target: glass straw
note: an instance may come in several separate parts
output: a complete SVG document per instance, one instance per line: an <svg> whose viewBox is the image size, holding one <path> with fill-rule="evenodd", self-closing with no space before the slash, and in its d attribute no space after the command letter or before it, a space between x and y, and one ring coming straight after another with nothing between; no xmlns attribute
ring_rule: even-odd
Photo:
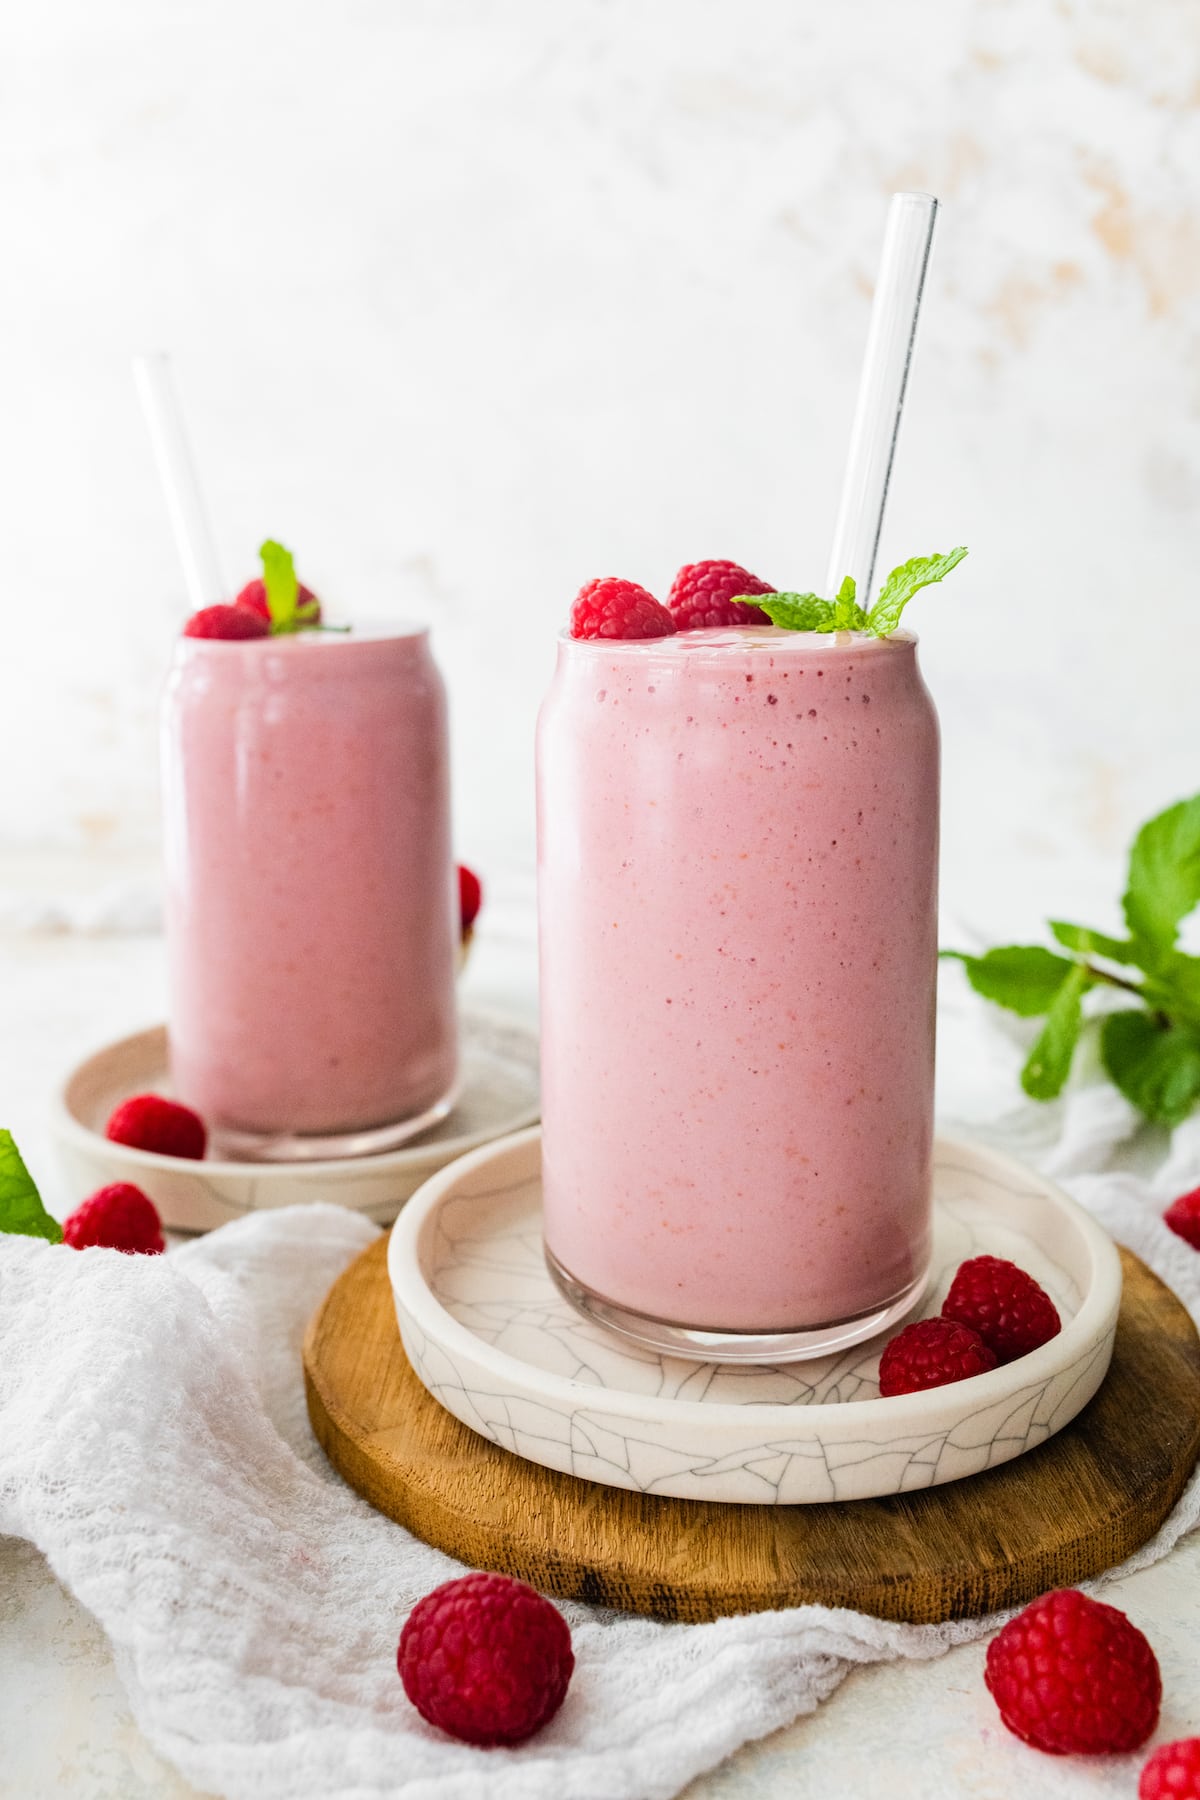
<svg viewBox="0 0 1200 1800"><path fill-rule="evenodd" d="M869 611L874 572L938 206L935 196L903 191L892 196L875 292L845 474L829 564L826 593L834 595L847 575L855 578L858 603Z"/></svg>
<svg viewBox="0 0 1200 1800"><path fill-rule="evenodd" d="M192 607L195 611L228 598L177 396L168 355L159 353L134 356L134 373L149 432Z"/></svg>

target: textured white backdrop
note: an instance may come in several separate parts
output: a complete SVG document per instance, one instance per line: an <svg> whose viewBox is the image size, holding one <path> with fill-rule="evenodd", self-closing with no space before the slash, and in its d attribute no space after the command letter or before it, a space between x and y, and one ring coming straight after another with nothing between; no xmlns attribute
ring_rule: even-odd
<svg viewBox="0 0 1200 1800"><path fill-rule="evenodd" d="M1044 909L1101 911L1136 820L1200 783L1195 560L1200 473L1200 13L1197 0L820 0L86 0L49 0L2 14L2 281L0 851L51 845L115 852L152 844L157 829L152 708L182 589L128 373L131 350L173 349L230 575L243 578L266 532L296 546L304 574L349 615L426 615L453 691L459 845L484 866L529 860L532 719L570 595L592 573L628 573L661 592L679 561L730 554L785 586L822 580L887 194L898 185L930 187L946 202L884 558L969 542L965 569L918 603L926 669L946 725L946 901L985 932L1027 929Z"/></svg>

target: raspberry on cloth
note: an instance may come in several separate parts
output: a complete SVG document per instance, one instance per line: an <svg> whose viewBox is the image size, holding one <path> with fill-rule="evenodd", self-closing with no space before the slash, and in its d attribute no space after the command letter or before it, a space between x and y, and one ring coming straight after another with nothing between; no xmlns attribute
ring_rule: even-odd
<svg viewBox="0 0 1200 1800"><path fill-rule="evenodd" d="M122 1182L103 1187L87 1199L63 1222L63 1242L78 1249L93 1247L111 1248L127 1253L162 1254L166 1247L159 1214L152 1201L135 1185Z"/></svg>
<svg viewBox="0 0 1200 1800"><path fill-rule="evenodd" d="M1154 1751L1142 1769L1137 1790L1137 1800L1200 1800L1200 1737L1191 1737L1164 1744Z"/></svg>
<svg viewBox="0 0 1200 1800"><path fill-rule="evenodd" d="M404 1625L396 1659L406 1695L427 1721L463 1741L484 1746L519 1743L540 1730L560 1708L574 1667L569 1627L556 1607L526 1584L504 1575L484 1572L467 1575L442 1585L419 1601Z"/></svg>
<svg viewBox="0 0 1200 1800"><path fill-rule="evenodd" d="M1177 1198L1164 1212L1164 1221L1172 1231L1195 1249L1200 1251L1200 1187Z"/></svg>

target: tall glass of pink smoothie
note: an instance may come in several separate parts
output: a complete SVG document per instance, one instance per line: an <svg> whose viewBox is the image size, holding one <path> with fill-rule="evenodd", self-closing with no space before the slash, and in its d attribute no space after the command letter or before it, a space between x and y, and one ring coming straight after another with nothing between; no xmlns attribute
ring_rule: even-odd
<svg viewBox="0 0 1200 1800"><path fill-rule="evenodd" d="M201 1113L227 1154L308 1156L380 1149L409 1131L413 1118L447 1111L456 1082L455 972L457 921L450 828L446 700L423 628L382 632L300 633L248 641L182 638L164 696L163 747L171 1070L177 1095Z"/></svg>
<svg viewBox="0 0 1200 1800"><path fill-rule="evenodd" d="M694 1355L769 1361L821 1354L875 1334L916 1304L930 1255L939 764L938 727L911 636L822 635L746 625L630 642L560 638L557 673L539 720L538 785L545 1235L550 1270L577 1306L647 1345Z"/></svg>

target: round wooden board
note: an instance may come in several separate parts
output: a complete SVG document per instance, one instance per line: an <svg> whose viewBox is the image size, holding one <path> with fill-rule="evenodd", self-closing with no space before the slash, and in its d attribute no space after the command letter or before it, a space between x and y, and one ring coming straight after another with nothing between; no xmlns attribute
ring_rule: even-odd
<svg viewBox="0 0 1200 1800"><path fill-rule="evenodd" d="M1064 1431L1024 1457L958 1483L880 1500L781 1507L735 1505L641 1495L546 1470L486 1441L441 1408L420 1385L402 1349L386 1269L387 1238L379 1239L340 1276L309 1325L303 1351L309 1413L317 1438L342 1476L381 1511L466 1564L513 1573L546 1592L667 1619L692 1621L813 1602L916 1623L983 1614L1076 1582L1121 1561L1155 1532L1180 1494L1200 1451L1200 1339L1180 1301L1136 1257L1122 1249L1125 1288L1111 1369L1098 1395Z"/></svg>

